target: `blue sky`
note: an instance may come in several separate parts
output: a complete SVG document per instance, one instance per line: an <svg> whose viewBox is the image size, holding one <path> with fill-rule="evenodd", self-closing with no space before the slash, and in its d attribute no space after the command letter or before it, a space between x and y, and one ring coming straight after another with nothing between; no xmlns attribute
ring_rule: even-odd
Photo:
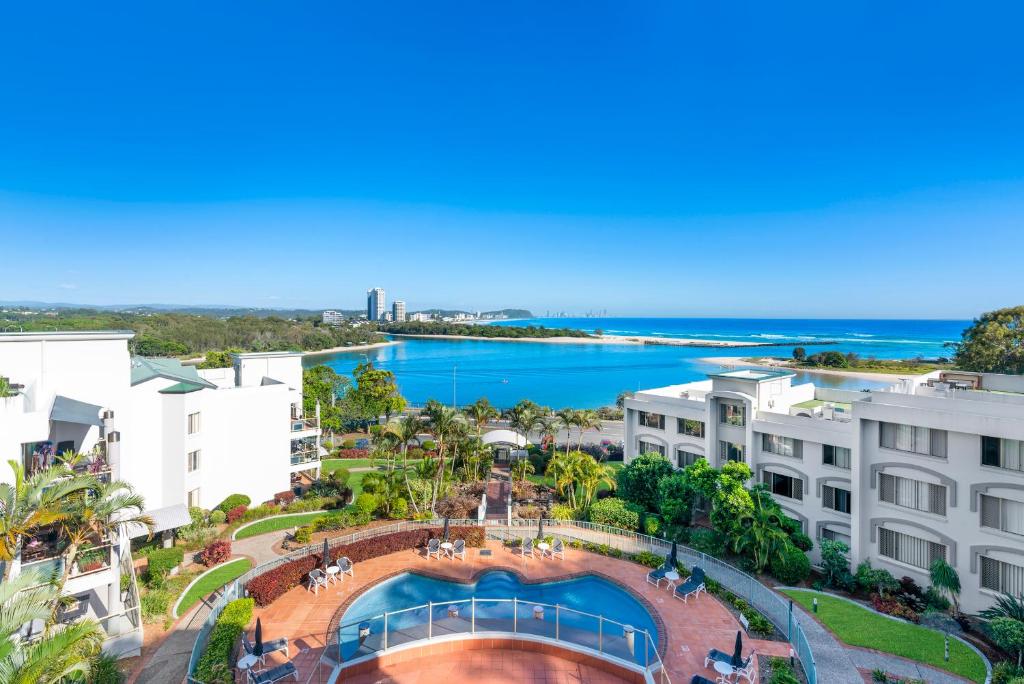
<svg viewBox="0 0 1024 684"><path fill-rule="evenodd" d="M214 303L280 307L362 306L366 287L379 285L414 308L525 306L539 311L605 309L618 314L965 318L995 307L1024 303L1024 62L1018 32L1024 10L1012 2L966 7L956 3L504 3L258 3L245 5L184 2L165 7L69 3L39 13L26 2L7 9L0 35L0 251L19 276L5 278L0 298L93 303Z"/></svg>

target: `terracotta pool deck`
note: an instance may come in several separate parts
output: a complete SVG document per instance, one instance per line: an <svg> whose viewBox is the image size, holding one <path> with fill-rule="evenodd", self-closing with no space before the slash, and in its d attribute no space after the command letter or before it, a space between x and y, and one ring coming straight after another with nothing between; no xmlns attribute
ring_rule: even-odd
<svg viewBox="0 0 1024 684"><path fill-rule="evenodd" d="M486 543L491 556L480 556L481 549L467 549L466 561L426 559L423 549L399 552L356 564L354 577L348 577L315 595L299 586L266 608L255 611L262 620L265 639L290 638L291 658L299 670L299 683L308 681L326 644L325 637L335 613L376 582L400 572L416 570L465 582L487 569L506 569L520 574L528 581L545 581L586 573L599 573L623 585L651 609L664 637L662 657L673 684L687 684L694 673L715 680L717 676L713 669L704 667L704 655L712 648L731 652L740 623L716 598L704 593L684 604L663 587L659 589L646 582L647 569L634 563L567 548L564 560L522 558L496 541ZM457 679L475 681L615 682L620 680L611 674L545 655L543 667L535 667L540 655L515 651L455 650L442 665L421 658L383 667L375 673L339 678L344 682L394 682L409 683L450 680L449 672L461 674ZM754 648L762 655L789 656L789 643L744 638L744 655ZM447 663L456 659L466 667L448 670ZM275 654L267 660L284 661ZM591 610L601 613L599 605ZM535 677L540 672L546 679Z"/></svg>

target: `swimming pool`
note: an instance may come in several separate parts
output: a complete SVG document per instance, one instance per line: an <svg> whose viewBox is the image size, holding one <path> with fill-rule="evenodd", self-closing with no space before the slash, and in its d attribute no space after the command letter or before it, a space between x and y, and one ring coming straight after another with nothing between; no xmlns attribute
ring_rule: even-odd
<svg viewBox="0 0 1024 684"><path fill-rule="evenodd" d="M494 570L483 573L473 585L449 581L412 573L402 574L378 584L357 598L342 615L339 636L340 655L343 660L379 648L379 642L360 648L358 623L363 622L378 639L385 630L381 614L427 604L476 599L475 614L477 630L513 631L513 603L487 600L518 598L514 617L517 631L550 637L555 637L555 609L545 608L542 621L534 617L534 606L540 603L554 605L567 609L558 611L558 638L592 648L598 645L598 632L604 649L623 656L623 629L617 623L630 625L637 630L635 660L644 664L644 639L639 632L648 631L653 645L658 641L657 627L649 611L628 591L614 583L594 575L543 583L523 583L515 573ZM463 626L450 627L448 604L388 615L387 631L390 645L425 637L426 624L431 621L434 637L449 632L469 631L470 603L458 604ZM606 620L602 623L596 618L597 614Z"/></svg>

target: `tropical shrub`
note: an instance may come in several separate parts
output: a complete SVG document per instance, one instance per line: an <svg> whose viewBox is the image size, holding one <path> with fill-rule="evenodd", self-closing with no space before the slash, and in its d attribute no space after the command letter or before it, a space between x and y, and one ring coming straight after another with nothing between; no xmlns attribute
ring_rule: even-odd
<svg viewBox="0 0 1024 684"><path fill-rule="evenodd" d="M216 525L223 524L226 520L226 513L223 511L214 509L209 515L209 523Z"/></svg>
<svg viewBox="0 0 1024 684"><path fill-rule="evenodd" d="M355 508L371 516L377 509L379 505L378 498L373 494L364 492L357 497L354 503Z"/></svg>
<svg viewBox="0 0 1024 684"><path fill-rule="evenodd" d="M140 604L143 621L148 623L161 620L166 617L173 597L169 591L162 589L154 589L152 588L141 594L140 599Z"/></svg>
<svg viewBox="0 0 1024 684"><path fill-rule="evenodd" d="M309 525L297 527L293 535L295 542L301 544L310 544L312 537L312 527Z"/></svg>
<svg viewBox="0 0 1024 684"><path fill-rule="evenodd" d="M209 567L225 562L231 557L232 549L231 542L226 540L219 540L213 542L204 548L200 555L200 562Z"/></svg>
<svg viewBox="0 0 1024 684"><path fill-rule="evenodd" d="M274 495L274 503L280 506L284 506L290 504L297 498L293 491L286 491L280 492Z"/></svg>
<svg viewBox="0 0 1024 684"><path fill-rule="evenodd" d="M657 554L645 551L641 551L633 556L633 560L638 563L647 567L654 568L661 567L665 562L665 558Z"/></svg>
<svg viewBox="0 0 1024 684"><path fill-rule="evenodd" d="M184 550L179 547L173 547L169 548L163 548L152 551L148 556L148 561L145 580L147 585L154 582L158 583L172 570L183 562L184 556Z"/></svg>
<svg viewBox="0 0 1024 684"><path fill-rule="evenodd" d="M195 679L208 684L233 684L233 677L231 671L231 656L242 633L252 618L254 602L251 598L234 600L224 608L210 633L205 650L196 665Z"/></svg>
<svg viewBox="0 0 1024 684"><path fill-rule="evenodd" d="M921 616L911 608L893 597L883 597L873 591L870 595L871 602L874 609L882 613L902 618L915 623L919 622Z"/></svg>
<svg viewBox="0 0 1024 684"><path fill-rule="evenodd" d="M348 438L342 441L341 445L341 449L350 450L355 449L356 443L354 439Z"/></svg>
<svg viewBox="0 0 1024 684"><path fill-rule="evenodd" d="M224 511L225 513L239 506L247 508L251 503L251 499L249 496L242 494L231 494L223 501L215 507L218 510Z"/></svg>
<svg viewBox="0 0 1024 684"><path fill-rule="evenodd" d="M991 621L989 625L993 639L998 646L1009 654L1016 657L1018 669L1021 665L1022 655L1024 655L1024 622L1008 617L1000 617Z"/></svg>
<svg viewBox="0 0 1024 684"><path fill-rule="evenodd" d="M408 517L409 511L409 507L408 502L405 498L399 497L392 502L391 509L388 515L389 518L397 520Z"/></svg>
<svg viewBox="0 0 1024 684"><path fill-rule="evenodd" d="M858 565L855 575L856 582L861 589L867 592L872 592L882 595L898 590L900 586L899 583L891 573L884 569L876 569L871 566L870 561L866 560Z"/></svg>
<svg viewBox="0 0 1024 684"><path fill-rule="evenodd" d="M226 519L229 524L242 520L248 509L244 505L239 505L228 510Z"/></svg>
<svg viewBox="0 0 1024 684"><path fill-rule="evenodd" d="M435 441L431 440L425 440L422 444L422 448L426 451L431 452L429 451L434 451L437 449L437 445Z"/></svg>
<svg viewBox="0 0 1024 684"><path fill-rule="evenodd" d="M849 560L847 555L849 548L845 542L825 539L821 539L821 563L825 586L849 590L853 588L855 581L849 570Z"/></svg>
<svg viewBox="0 0 1024 684"><path fill-rule="evenodd" d="M637 505L615 497L610 497L599 500L592 505L589 512L590 521L596 523L607 525L633 531L637 530L639 525L639 514L642 509Z"/></svg>
<svg viewBox="0 0 1024 684"><path fill-rule="evenodd" d="M120 684L125 680L125 676L120 670L118 666L118 659L114 656L110 654L101 652L92 658L88 678L88 684Z"/></svg>
<svg viewBox="0 0 1024 684"><path fill-rule="evenodd" d="M365 459L370 457L370 453L369 449L361 448L341 448L332 456L341 459Z"/></svg>
<svg viewBox="0 0 1024 684"><path fill-rule="evenodd" d="M790 540L793 545L794 546L802 551L807 552L811 551L813 548L813 542L809 536L801 531L790 533Z"/></svg>
<svg viewBox="0 0 1024 684"><path fill-rule="evenodd" d="M810 573L810 562L805 552L793 545L788 545L779 556L774 556L769 563L769 568L772 575L782 583L788 585L796 585L806 580Z"/></svg>
<svg viewBox="0 0 1024 684"><path fill-rule="evenodd" d="M643 510L658 511L658 491L659 481L663 478L673 474L674 469L669 461L665 457L658 454L641 454L620 470L617 476L617 488L618 496L640 506Z"/></svg>
<svg viewBox="0 0 1024 684"><path fill-rule="evenodd" d="M792 667L783 658L775 657L771 657L770 662L771 677L768 684L799 684L799 680L796 675Z"/></svg>
<svg viewBox="0 0 1024 684"><path fill-rule="evenodd" d="M551 507L550 517L555 520L579 520L579 512L566 504L556 504Z"/></svg>
<svg viewBox="0 0 1024 684"><path fill-rule="evenodd" d="M690 536L689 545L694 549L703 553L714 556L721 556L726 552L727 544L726 538L717 531L703 528L693 530Z"/></svg>

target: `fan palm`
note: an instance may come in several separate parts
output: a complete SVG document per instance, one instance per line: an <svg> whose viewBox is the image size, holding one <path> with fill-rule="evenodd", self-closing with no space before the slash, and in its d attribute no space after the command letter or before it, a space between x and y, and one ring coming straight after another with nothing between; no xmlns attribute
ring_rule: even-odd
<svg viewBox="0 0 1024 684"><path fill-rule="evenodd" d="M17 634L26 622L49 618L53 604L58 602L59 591L44 575L32 570L28 570L0 584L0 682L7 684L56 684L70 677L84 677L88 675L92 659L102 647L104 634L98 623L92 620L83 620L70 625L50 626L39 639L29 642L20 639Z"/></svg>
<svg viewBox="0 0 1024 684"><path fill-rule="evenodd" d="M39 471L27 477L21 464L11 459L9 464L14 474L14 483L0 483L0 560L9 561L4 563L3 578L6 582L9 576L12 560L19 555L25 538L33 529L63 521L68 513L61 508L61 503L70 496L80 492L96 481L92 477L78 477L65 465L56 465Z"/></svg>
<svg viewBox="0 0 1024 684"><path fill-rule="evenodd" d="M478 400L465 409L464 413L469 420L476 428L476 434L478 439L482 438L482 432L484 427L490 422L498 418L500 415L499 411L484 397Z"/></svg>
<svg viewBox="0 0 1024 684"><path fill-rule="evenodd" d="M591 410L576 411L576 425L579 429L578 450L582 450L582 443L586 432L592 429L601 430L601 421L597 413Z"/></svg>
<svg viewBox="0 0 1024 684"><path fill-rule="evenodd" d="M930 567L929 572L932 585L941 592L949 596L953 604L955 614L959 614L959 609L958 600L961 589L961 584L957 571L947 562L941 558L937 558Z"/></svg>

